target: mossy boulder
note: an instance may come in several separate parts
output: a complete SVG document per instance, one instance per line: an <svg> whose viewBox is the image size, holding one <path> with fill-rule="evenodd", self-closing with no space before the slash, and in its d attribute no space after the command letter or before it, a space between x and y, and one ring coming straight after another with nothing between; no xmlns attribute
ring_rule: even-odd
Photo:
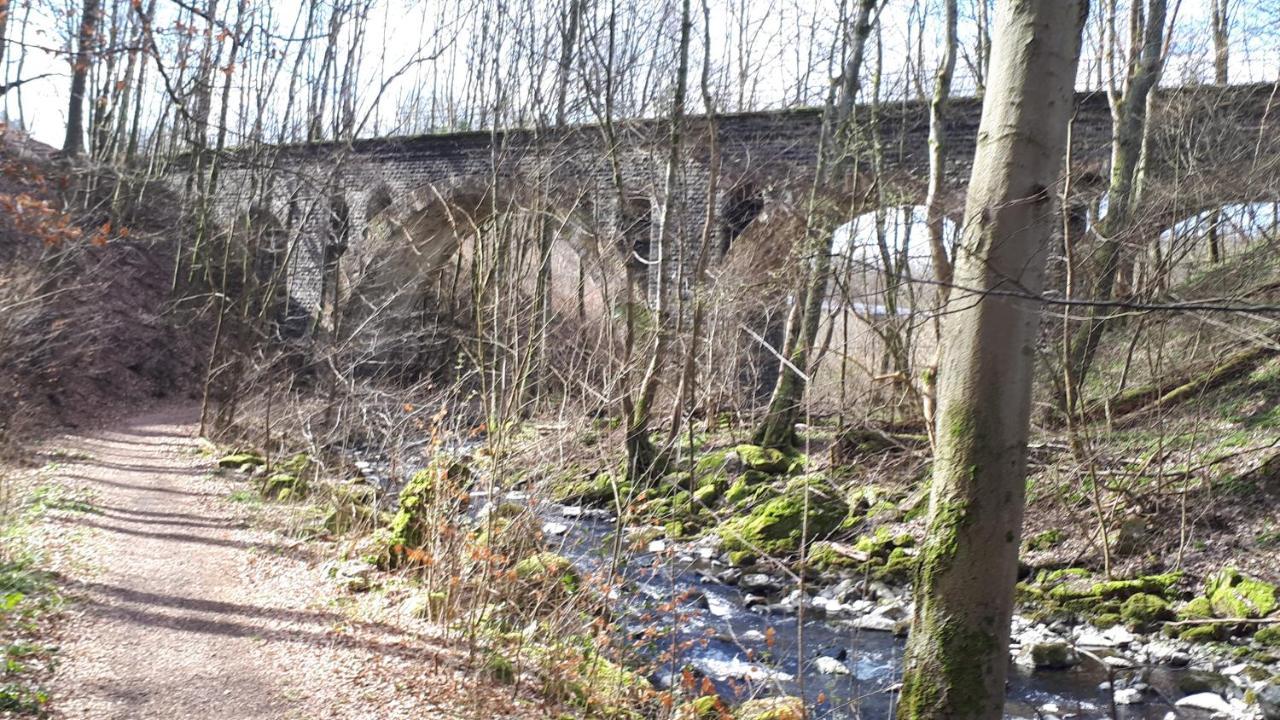
<svg viewBox="0 0 1280 720"><path fill-rule="evenodd" d="M625 483L615 483L614 476L608 472L581 473L575 470L562 476L553 483L551 496L553 500L562 504L592 507L611 508L615 506L618 497L626 497L629 489Z"/></svg>
<svg viewBox="0 0 1280 720"><path fill-rule="evenodd" d="M216 462L219 468L240 470L246 467L252 468L265 464L265 458L261 454L254 451L240 451L222 457Z"/></svg>
<svg viewBox="0 0 1280 720"><path fill-rule="evenodd" d="M722 498L724 505L743 506L751 505L768 495L775 494L769 483L770 477L758 471L747 471L737 478L723 494Z"/></svg>
<svg viewBox="0 0 1280 720"><path fill-rule="evenodd" d="M1131 579L1105 581L1097 583L1092 587L1091 594L1103 599L1116 600L1122 600L1139 593L1168 597L1182 577L1182 573L1178 572L1143 576Z"/></svg>
<svg viewBox="0 0 1280 720"><path fill-rule="evenodd" d="M702 477L692 496L695 503L702 507L708 508L713 506L725 492L729 485L726 477L717 475Z"/></svg>
<svg viewBox="0 0 1280 720"><path fill-rule="evenodd" d="M807 560L808 565L816 570L823 571L854 568L859 566L866 560L860 559L861 555L855 551L852 547L845 544L826 541L818 541L810 544Z"/></svg>
<svg viewBox="0 0 1280 720"><path fill-rule="evenodd" d="M297 475L301 475L308 471L312 465L312 459L306 452L299 452L276 464L276 468L282 471Z"/></svg>
<svg viewBox="0 0 1280 720"><path fill-rule="evenodd" d="M905 584L911 580L915 571L917 560L916 556L907 549L902 547L895 547L883 563L872 567L872 578L891 584Z"/></svg>
<svg viewBox="0 0 1280 720"><path fill-rule="evenodd" d="M1124 619L1120 613L1108 612L1104 612L1094 616L1091 621L1094 626L1104 630L1123 623Z"/></svg>
<svg viewBox="0 0 1280 720"><path fill-rule="evenodd" d="M557 590L572 594L580 588L580 577L568 558L550 551L542 551L534 554L518 562L514 568L516 579L526 587L545 590Z"/></svg>
<svg viewBox="0 0 1280 720"><path fill-rule="evenodd" d="M1222 639L1223 633L1221 626L1214 624L1206 624L1187 627L1178 633L1177 637L1184 641L1194 643L1204 643L1213 642Z"/></svg>
<svg viewBox="0 0 1280 720"><path fill-rule="evenodd" d="M747 550L773 554L789 554L797 551L807 528L808 540L823 539L837 528L847 513L848 507L842 498L815 482L798 487L794 483L782 494L753 509L749 514L728 520L716 530L726 550ZM807 511L805 490L808 486Z"/></svg>
<svg viewBox="0 0 1280 720"><path fill-rule="evenodd" d="M736 447L734 451L746 468L769 474L779 474L799 471L804 465L804 457L798 453L788 452L774 448L767 448L755 445L743 444Z"/></svg>
<svg viewBox="0 0 1280 720"><path fill-rule="evenodd" d="M265 477L259 484L259 492L265 498L281 501L296 500L306 496L309 491L308 485L302 478L295 474L287 472L278 472Z"/></svg>
<svg viewBox="0 0 1280 720"><path fill-rule="evenodd" d="M1255 643L1267 648L1280 649L1280 625L1272 625L1264 626L1255 633L1253 638Z"/></svg>
<svg viewBox="0 0 1280 720"><path fill-rule="evenodd" d="M465 508L466 502L464 489L470 478L470 470L466 465L446 456L438 456L428 467L414 474L404 486L398 497L396 510L384 532L380 534L388 550L386 564L393 565L410 550L422 547L433 526L437 525L434 519L454 516Z"/></svg>
<svg viewBox="0 0 1280 720"><path fill-rule="evenodd" d="M1131 629L1142 632L1148 632L1153 629L1162 621L1172 619L1174 614L1167 601L1161 597L1145 593L1138 593L1127 598L1121 606L1120 616Z"/></svg>
<svg viewBox="0 0 1280 720"><path fill-rule="evenodd" d="M596 654L590 654L568 668L563 660L563 654L548 650L544 659L555 662L561 667L554 677L548 678L547 689L553 694L561 695L571 702L587 710L591 716L618 720L644 717L639 709L652 694L652 685L643 677L610 660Z"/></svg>
<svg viewBox="0 0 1280 720"><path fill-rule="evenodd" d="M1079 664L1080 660L1078 655L1068 643L1059 641L1047 641L1034 644L1029 650L1029 659L1034 668L1046 670L1058 670L1067 669Z"/></svg>
<svg viewBox="0 0 1280 720"><path fill-rule="evenodd" d="M1027 549L1033 551L1043 551L1048 550L1062 543L1063 535L1059 529L1051 529L1036 534L1027 540Z"/></svg>
<svg viewBox="0 0 1280 720"><path fill-rule="evenodd" d="M724 476L734 473L741 465L741 461L732 448L725 448L700 455L695 462L693 469L694 476L700 478L710 476Z"/></svg>
<svg viewBox="0 0 1280 720"><path fill-rule="evenodd" d="M1225 618L1260 618L1269 615L1276 610L1280 603L1275 585L1243 575L1233 568L1225 568L1206 581L1206 594L1211 604L1215 616Z"/></svg>
<svg viewBox="0 0 1280 720"><path fill-rule="evenodd" d="M801 698L793 696L783 696L770 698L759 698L746 701L738 707L733 716L737 720L804 720L806 713L805 703Z"/></svg>
<svg viewBox="0 0 1280 720"><path fill-rule="evenodd" d="M1069 568L1046 574L1041 583L1050 587L1048 594L1054 600L1061 602L1076 600L1090 601L1107 600L1122 601L1133 595L1144 593L1167 598L1181 578L1180 572L1143 576L1136 578L1093 582L1089 571L1077 568Z"/></svg>
<svg viewBox="0 0 1280 720"><path fill-rule="evenodd" d="M728 713L722 700L716 695L706 695L685 703L677 707L672 720L719 720Z"/></svg>
<svg viewBox="0 0 1280 720"><path fill-rule="evenodd" d="M1197 597L1186 603L1177 610L1177 617L1181 620L1194 620L1209 619L1214 617L1213 612L1212 605L1208 598L1202 596Z"/></svg>

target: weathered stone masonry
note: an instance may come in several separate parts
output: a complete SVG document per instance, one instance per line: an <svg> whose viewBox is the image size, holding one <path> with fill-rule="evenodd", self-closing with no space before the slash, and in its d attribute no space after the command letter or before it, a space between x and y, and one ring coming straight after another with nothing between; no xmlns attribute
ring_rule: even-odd
<svg viewBox="0 0 1280 720"><path fill-rule="evenodd" d="M471 212L542 189L565 212L592 215L596 226L620 236L645 213L653 227L660 214L668 125L660 119L618 124L616 154L625 195L621 202L613 180L613 164L600 126L583 126L557 131L515 130L364 139L348 144L326 143L276 146L256 153L232 152L224 162L214 215L225 224L248 213L267 214L297 238L289 289L298 304L319 307L325 258L363 241L377 224L393 226L430 213ZM1280 113L1274 85L1188 87L1163 91L1155 113L1147 175L1149 216L1166 221L1214 204L1280 198L1276 134ZM801 204L813 181L822 113L807 109L726 115L715 118L721 157L718 199L723 244L769 206ZM861 125L878 124L883 150L882 171L872 179L868 160L859 172L880 184L885 202L901 205L922 203L927 175L928 106L923 102L907 102L857 110ZM664 258L663 272L670 276L677 263L691 263L705 213L711 120L697 116L687 121L670 254ZM1105 95L1081 93L1072 127L1070 169L1074 203L1089 202L1105 187L1112 120ZM981 112L979 99L956 99L949 110L946 208L957 218L962 209Z"/></svg>

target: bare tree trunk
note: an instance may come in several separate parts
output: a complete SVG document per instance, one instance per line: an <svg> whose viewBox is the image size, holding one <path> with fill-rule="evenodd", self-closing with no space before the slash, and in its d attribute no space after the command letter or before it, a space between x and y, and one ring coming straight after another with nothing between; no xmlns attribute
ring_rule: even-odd
<svg viewBox="0 0 1280 720"><path fill-rule="evenodd" d="M930 105L929 180L926 204L926 221L935 280L938 284L938 296L940 303L945 303L952 276L952 268L944 238L945 216L942 194L945 177L946 151L946 106L949 98L956 60L958 12L956 0L944 0L944 22L945 28L943 54L935 79L933 94ZM937 368L940 355L936 354L934 360L922 375L923 412L927 427L932 428L936 396ZM939 317L935 316L935 331L940 341Z"/></svg>
<svg viewBox="0 0 1280 720"><path fill-rule="evenodd" d="M74 157L83 153L84 145L83 112L89 66L91 62L93 49L97 42L98 27L100 11L100 0L85 0L79 34L77 50L73 65L66 133L62 152L64 156Z"/></svg>
<svg viewBox="0 0 1280 720"><path fill-rule="evenodd" d="M4 55L8 18L10 11L10 4L9 0L0 0L0 68L3 68ZM0 78L0 84L4 84L5 78Z"/></svg>
<svg viewBox="0 0 1280 720"><path fill-rule="evenodd" d="M788 316L786 337L782 353L784 358L766 415L753 435L755 443L771 447L787 446L795 443L795 423L806 391L809 360L816 340L822 307L831 273L831 245L839 217L829 208L820 208L815 196L810 198L808 222L800 253L801 281ZM828 101L819 150L818 166L813 193L843 179L851 161L853 117L867 39L870 34L877 0L859 0L856 18L849 32L848 50L837 91Z"/></svg>
<svg viewBox="0 0 1280 720"><path fill-rule="evenodd" d="M1107 300L1113 297L1117 278L1124 259L1126 233L1132 229L1136 206L1140 197L1140 180L1150 95L1158 81L1163 63L1164 31L1167 0L1146 0L1146 10L1141 15L1143 23L1131 22L1132 44L1137 48L1126 79L1123 95L1112 100L1113 136L1107 213L1098 226L1100 266L1090 296L1095 300ZM1090 306L1080 327L1074 335L1066 365L1074 392L1070 395L1078 401L1079 391L1087 377L1108 320L1105 308ZM1063 401L1063 410L1073 412Z"/></svg>
<svg viewBox="0 0 1280 720"><path fill-rule="evenodd" d="M628 411L626 440L628 456L628 479L634 482L651 478L660 459L648 436L653 404L657 393L660 371L665 363L670 340L667 265L667 251L674 237L672 226L679 189L678 176L687 87L691 18L690 0L682 0L678 66L675 85L662 211L657 236L655 269L658 274L654 313L657 325L654 346L638 392L627 398Z"/></svg>
<svg viewBox="0 0 1280 720"><path fill-rule="evenodd" d="M1229 0L1213 0L1211 17L1214 53L1214 83L1220 86L1228 85L1229 47ZM1207 241L1210 262L1216 264L1220 262L1222 253L1220 239L1221 209L1215 209L1210 216Z"/></svg>
<svg viewBox="0 0 1280 720"><path fill-rule="evenodd" d="M1004 702L1008 644L1023 510L1034 350L1040 312L1034 296L1040 292L1055 215L1052 186L1059 180L1088 0L1006 1L999 6L993 43L991 71L967 201L963 237L956 256L956 288L950 296L944 330L937 454L934 466L928 528L917 571L915 614L907 652L898 718L1000 718Z"/></svg>

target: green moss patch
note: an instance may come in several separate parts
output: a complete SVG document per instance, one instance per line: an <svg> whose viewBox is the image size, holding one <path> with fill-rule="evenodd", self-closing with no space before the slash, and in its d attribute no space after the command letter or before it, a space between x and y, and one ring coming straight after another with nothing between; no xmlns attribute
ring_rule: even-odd
<svg viewBox="0 0 1280 720"><path fill-rule="evenodd" d="M1243 575L1233 568L1225 568L1206 581L1206 593L1216 617L1227 618L1260 618L1271 614L1280 606L1275 585Z"/></svg>
<svg viewBox="0 0 1280 720"><path fill-rule="evenodd" d="M735 452L746 468L769 474L777 474L797 472L803 468L805 463L805 456L792 452L787 452L774 448L767 448L755 445L742 444L736 447Z"/></svg>
<svg viewBox="0 0 1280 720"><path fill-rule="evenodd" d="M265 464L265 459L261 454L254 451L240 451L224 456L217 461L218 468L228 469L243 469L246 467L252 468Z"/></svg>
<svg viewBox="0 0 1280 720"><path fill-rule="evenodd" d="M785 492L755 508L748 514L728 520L716 529L727 551L743 550L761 552L768 554L792 554L798 549L807 525L808 540L823 539L837 528L849 510L843 499L814 483L789 486ZM805 487L808 487L808 503L806 511Z"/></svg>
<svg viewBox="0 0 1280 720"><path fill-rule="evenodd" d="M546 590L558 589L568 593L576 592L580 586L580 578L569 559L554 552L544 551L530 556L518 562L514 569L517 580L528 587Z"/></svg>
<svg viewBox="0 0 1280 720"><path fill-rule="evenodd" d="M1153 629L1162 621L1172 619L1174 614L1167 601L1161 597L1145 593L1138 593L1127 598L1121 606L1120 616L1131 629L1142 632L1148 632Z"/></svg>

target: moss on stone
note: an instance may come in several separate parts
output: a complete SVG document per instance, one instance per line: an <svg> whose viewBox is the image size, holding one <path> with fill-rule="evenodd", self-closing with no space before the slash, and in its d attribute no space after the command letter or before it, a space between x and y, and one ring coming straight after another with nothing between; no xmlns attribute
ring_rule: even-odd
<svg viewBox="0 0 1280 720"><path fill-rule="evenodd" d="M733 483L723 494L722 499L725 505L742 506L754 504L762 498L775 492L768 483L770 477L762 472L752 470L746 472L737 478Z"/></svg>
<svg viewBox="0 0 1280 720"><path fill-rule="evenodd" d="M1208 598L1201 596L1193 599L1185 604L1177 610L1177 614L1178 618L1183 620L1200 619L1209 619L1214 617L1212 606Z"/></svg>
<svg viewBox="0 0 1280 720"><path fill-rule="evenodd" d="M1219 627L1216 625L1196 625L1184 629L1179 633L1178 637L1185 641L1195 643L1205 643L1219 640Z"/></svg>
<svg viewBox="0 0 1280 720"><path fill-rule="evenodd" d="M383 536L387 545L386 565L394 565L404 556L405 550L421 548L433 524L431 516L436 502L448 502L452 507L439 509L451 512L457 512L456 503L466 496L460 491L470 477L470 471L465 465L441 454L424 469L416 472L402 488L397 500L397 507Z"/></svg>
<svg viewBox="0 0 1280 720"><path fill-rule="evenodd" d="M580 579L570 560L562 555L548 551L541 551L524 559L515 564L514 571L517 579L527 586L545 589L559 589L569 593L576 592L580 585Z"/></svg>
<svg viewBox="0 0 1280 720"><path fill-rule="evenodd" d="M1147 632L1154 628L1157 623L1173 618L1174 614L1167 601L1161 597L1145 593L1138 593L1127 598L1121 606L1120 616L1132 630L1143 632Z"/></svg>
<svg viewBox="0 0 1280 720"><path fill-rule="evenodd" d="M1206 584L1206 595L1209 599L1216 616L1226 618L1257 618L1267 616L1277 609L1278 603L1276 586L1254 578L1245 576L1233 568L1226 568L1209 579Z"/></svg>
<svg viewBox="0 0 1280 720"><path fill-rule="evenodd" d="M769 474L778 474L795 472L804 467L804 456L797 453L787 452L774 448L768 448L755 445L744 444L736 447L734 451L745 467L750 469Z"/></svg>
<svg viewBox="0 0 1280 720"><path fill-rule="evenodd" d="M217 461L218 467L226 469L241 469L246 466L255 467L265 464L265 459L261 454L254 451L240 451L222 457Z"/></svg>
<svg viewBox="0 0 1280 720"><path fill-rule="evenodd" d="M1136 594L1143 593L1166 597L1183 575L1179 572L1145 576L1133 579L1104 581L1092 585L1090 595L1104 599L1124 599Z"/></svg>
<svg viewBox="0 0 1280 720"><path fill-rule="evenodd" d="M259 485L259 491L264 498L280 501L296 500L306 496L309 491L307 483L295 474L286 472L277 472L263 479Z"/></svg>
<svg viewBox="0 0 1280 720"><path fill-rule="evenodd" d="M759 698L748 700L738 707L734 714L735 720L804 720L806 714L805 703L801 698L793 696L783 696L770 698Z"/></svg>
<svg viewBox="0 0 1280 720"><path fill-rule="evenodd" d="M712 476L703 479L693 493L693 500L700 507L712 507L724 493L728 485L727 479L721 476Z"/></svg>
<svg viewBox="0 0 1280 720"><path fill-rule="evenodd" d="M726 468L730 465L729 454L734 451L731 447L702 454L694 464L694 476L699 478L710 475L723 475Z"/></svg>
<svg viewBox="0 0 1280 720"><path fill-rule="evenodd" d="M1271 648L1280 649L1280 625L1269 625L1261 628L1255 633L1253 638L1256 643L1264 647Z"/></svg>
<svg viewBox="0 0 1280 720"><path fill-rule="evenodd" d="M706 695L682 704L676 710L672 720L718 720L727 713L724 703L717 695Z"/></svg>
<svg viewBox="0 0 1280 720"><path fill-rule="evenodd" d="M803 532L807 529L808 539L822 539L836 529L847 513L847 507L843 500L818 487L814 483L809 486L807 505L803 488L789 487L787 492L764 503L746 515L728 520L717 529L726 550L751 550L772 554L790 554L799 548Z"/></svg>
<svg viewBox="0 0 1280 720"><path fill-rule="evenodd" d="M826 541L817 541L810 545L807 557L808 566L820 571L825 571L857 567L861 564L857 559L837 549L834 543Z"/></svg>
<svg viewBox="0 0 1280 720"><path fill-rule="evenodd" d="M312 463L310 456L304 452L300 452L291 456L287 459L277 464L276 467L285 472L301 475L309 469Z"/></svg>
<svg viewBox="0 0 1280 720"><path fill-rule="evenodd" d="M1093 625L1100 629L1107 629L1122 623L1123 619L1120 613L1107 612L1095 615L1092 620Z"/></svg>
<svg viewBox="0 0 1280 720"><path fill-rule="evenodd" d="M1057 529L1052 529L1035 534L1027 542L1027 549L1034 551L1042 551L1050 549L1061 543L1063 536L1062 532Z"/></svg>
<svg viewBox="0 0 1280 720"><path fill-rule="evenodd" d="M615 485L613 475L607 472L585 473L575 468L554 481L551 490L552 499L560 504L579 505L593 507L614 507L618 495L625 495L625 484L619 484L615 492Z"/></svg>
<svg viewBox="0 0 1280 720"><path fill-rule="evenodd" d="M895 547L884 561L873 569L871 574L874 579L893 584L904 584L910 581L914 572L917 558L902 547Z"/></svg>

